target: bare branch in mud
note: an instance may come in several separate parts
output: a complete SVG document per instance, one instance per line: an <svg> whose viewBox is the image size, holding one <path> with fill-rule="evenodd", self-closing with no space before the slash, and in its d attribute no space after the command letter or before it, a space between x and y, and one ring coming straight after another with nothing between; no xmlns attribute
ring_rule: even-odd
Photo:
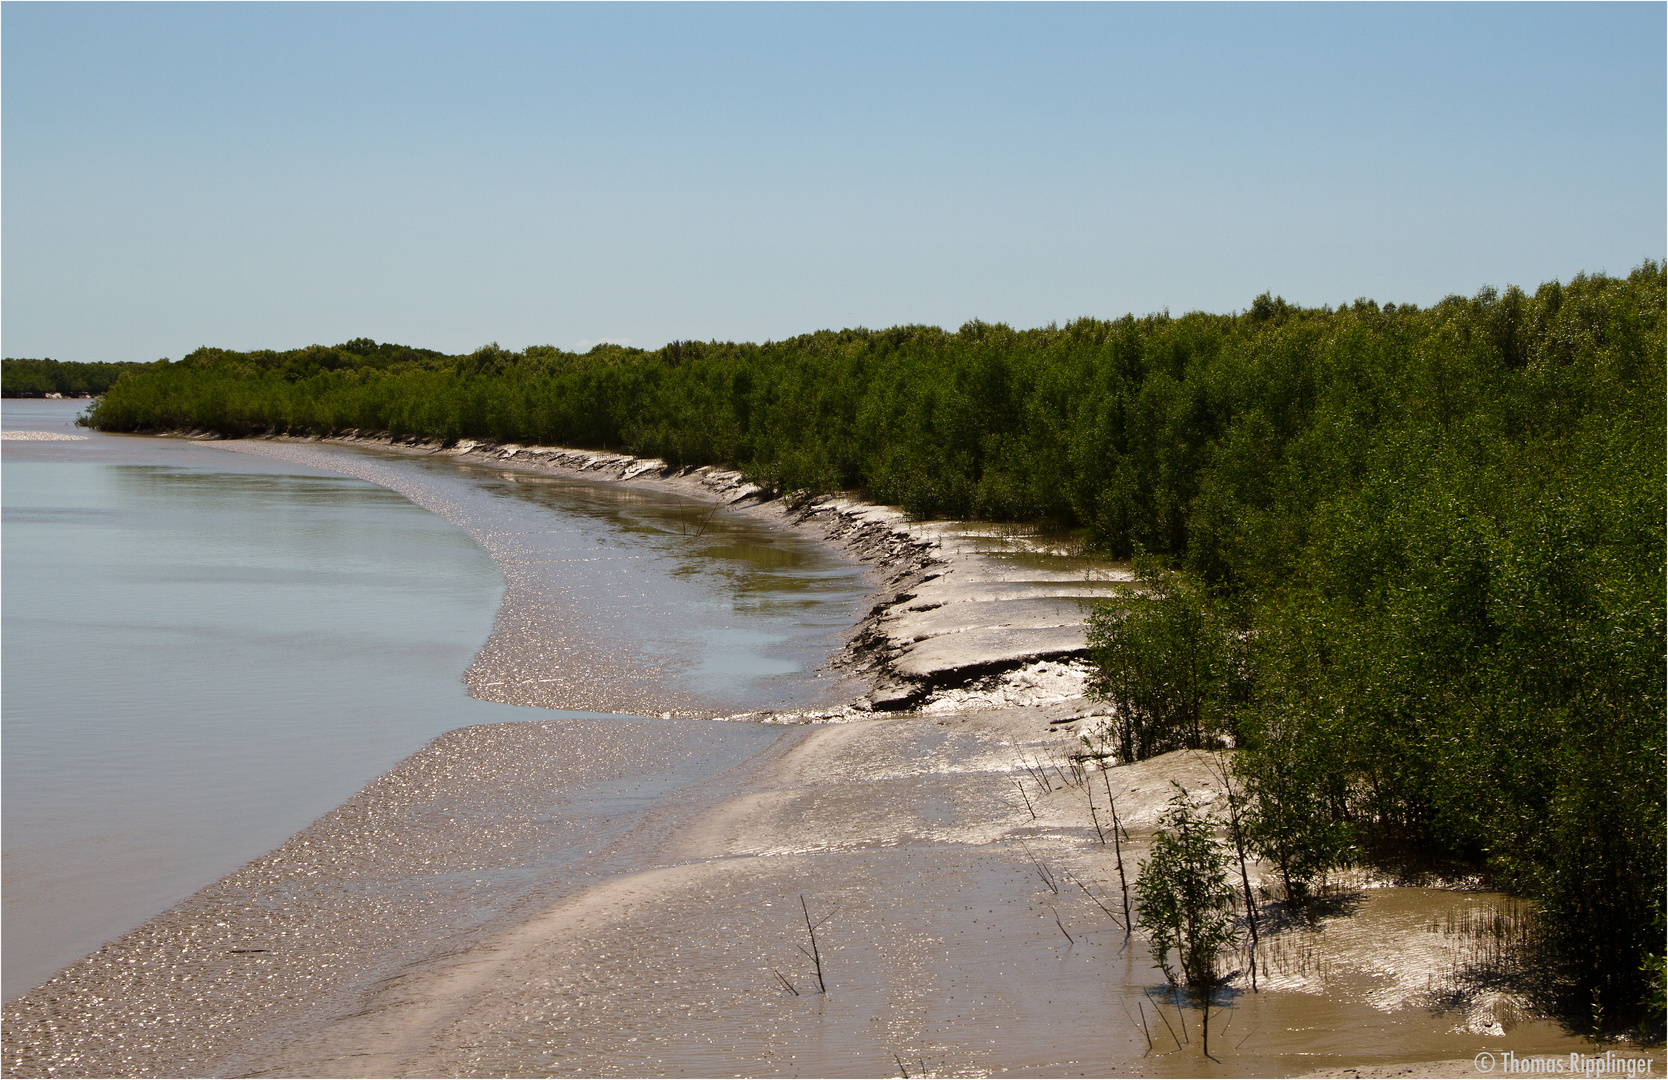
<svg viewBox="0 0 1668 1080"><path fill-rule="evenodd" d="M1172 1036L1178 1050L1182 1048L1182 1040L1176 1036L1175 1028L1170 1023L1165 1015L1161 1006L1155 1001L1155 1011ZM1145 991L1142 992L1151 1000L1151 996Z"/></svg>
<svg viewBox="0 0 1668 1080"><path fill-rule="evenodd" d="M1021 837L1020 842L1036 868L1039 876L1051 891L1058 895L1059 891L1057 882L1047 868L1029 847Z"/></svg>
<svg viewBox="0 0 1668 1080"><path fill-rule="evenodd" d="M1056 909L1050 908L1057 925L1061 931L1066 937L1069 943L1075 945L1075 940L1069 933L1064 926L1060 918Z"/></svg>
<svg viewBox="0 0 1668 1080"><path fill-rule="evenodd" d="M800 895L802 910L811 947L808 951L802 946L798 947L813 963L820 993L826 994L823 968L816 936L816 930L836 913L837 909L828 913L821 918L813 922L804 895Z"/></svg>
<svg viewBox="0 0 1668 1080"><path fill-rule="evenodd" d="M1037 816L1036 812L1024 790L1021 782L1015 777L1014 782L1020 793L1033 820L1035 820Z"/></svg>
<svg viewBox="0 0 1668 1080"><path fill-rule="evenodd" d="M689 533L687 525L680 515L680 530L694 538L699 538L704 534L719 510L723 508L723 503L713 505L711 509L696 519L696 526L693 533Z"/></svg>
<svg viewBox="0 0 1668 1080"><path fill-rule="evenodd" d="M1126 926L1120 922L1117 916L1077 878L1068 872L1064 875L1075 884L1122 930L1127 930Z"/></svg>
<svg viewBox="0 0 1668 1080"><path fill-rule="evenodd" d="M782 974L779 970L773 968L772 970L784 988L794 996L801 996L799 991Z"/></svg>
<svg viewBox="0 0 1668 1080"><path fill-rule="evenodd" d="M1110 784L1109 771L1103 766L1102 773L1114 825L1114 841L1117 868L1123 897L1124 927L1127 941L1133 924L1130 912L1129 893L1121 849L1122 840L1129 837L1123 828L1117 812Z"/></svg>
<svg viewBox="0 0 1668 1080"><path fill-rule="evenodd" d="M1094 804L1092 786L1085 784L1084 789L1088 797L1090 815L1101 844L1106 845L1106 839L1098 820L1097 810Z"/></svg>
<svg viewBox="0 0 1668 1080"><path fill-rule="evenodd" d="M1152 1053L1153 1047L1150 1031L1146 1022L1142 1005L1138 1001L1138 1011L1140 1012L1141 1024L1141 1029L1147 1044L1148 1053Z"/></svg>
<svg viewBox="0 0 1668 1080"><path fill-rule="evenodd" d="M1053 790L1051 784L1048 780L1046 772L1041 766L1025 756L1020 754L1020 761L1032 778L1037 781L1046 794Z"/></svg>

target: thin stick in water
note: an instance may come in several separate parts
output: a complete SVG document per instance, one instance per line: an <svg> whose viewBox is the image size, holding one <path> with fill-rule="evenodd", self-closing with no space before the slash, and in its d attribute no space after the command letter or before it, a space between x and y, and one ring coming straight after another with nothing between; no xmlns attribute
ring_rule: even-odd
<svg viewBox="0 0 1668 1080"><path fill-rule="evenodd" d="M1177 1037L1174 1027L1170 1024L1160 1005L1155 1001L1155 1011L1168 1030L1176 1044L1178 1050L1182 1049L1182 1043L1181 1039ZM1150 993L1143 991L1150 1001L1151 999Z"/></svg>
<svg viewBox="0 0 1668 1080"><path fill-rule="evenodd" d="M1037 817L1036 813L1027 795L1024 791L1022 783L1015 777L1014 782L1020 793L1029 812L1033 820Z"/></svg>
<svg viewBox="0 0 1668 1080"><path fill-rule="evenodd" d="M808 906L802 893L801 895L802 909L812 949L808 951L801 945L800 949L808 958L812 959L819 987L819 993L826 994L826 988L820 952L815 934L816 928L825 922L836 912L832 911L814 923L809 915Z"/></svg>
<svg viewBox="0 0 1668 1080"><path fill-rule="evenodd" d="M1031 850L1022 837L1020 843L1032 860L1041 879L1056 895L1059 891L1058 884L1046 867Z"/></svg>
<svg viewBox="0 0 1668 1080"><path fill-rule="evenodd" d="M1141 1028L1147 1044L1148 1054L1152 1052L1153 1046L1150 1034L1141 1003L1138 1001L1138 1010L1140 1014L1140 1018Z"/></svg>
<svg viewBox="0 0 1668 1080"><path fill-rule="evenodd" d="M1068 871L1065 876L1075 884L1121 929L1126 929L1119 921L1116 915L1078 879Z"/></svg>
<svg viewBox="0 0 1668 1080"><path fill-rule="evenodd" d="M1127 840L1127 833L1123 828L1115 804L1110 785L1109 771L1103 766L1102 773L1114 825L1114 843L1119 877L1123 900L1124 922L1126 942L1132 930L1133 923L1130 912L1129 893L1121 851L1120 833Z"/></svg>

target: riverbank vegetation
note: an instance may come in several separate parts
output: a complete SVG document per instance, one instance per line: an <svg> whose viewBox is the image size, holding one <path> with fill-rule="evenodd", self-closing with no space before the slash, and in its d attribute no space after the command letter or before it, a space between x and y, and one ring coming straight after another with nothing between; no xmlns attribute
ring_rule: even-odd
<svg viewBox="0 0 1668 1080"><path fill-rule="evenodd" d="M124 372L147 369L151 364L129 362L107 363L64 362L51 359L7 358L0 360L0 398L46 397L53 392L67 398L97 396L106 392Z"/></svg>
<svg viewBox="0 0 1668 1080"><path fill-rule="evenodd" d="M1155 592L1090 626L1105 693L1131 702L1128 757L1231 738L1248 796L1246 831L1300 893L1317 874L1344 861L1422 853L1473 865L1534 902L1556 963L1553 991L1564 1010L1617 1025L1662 1019L1640 1011L1660 976L1664 921L1665 272L1650 261L1625 277L1594 276L1446 299L1430 308L1359 301L1337 308L1299 308L1265 294L1243 313L1130 316L1022 331L973 321L953 332L926 326L824 331L767 344L675 342L659 350L486 347L461 357L359 340L339 346L241 353L209 348L119 379L87 419L107 431L198 429L232 435L361 431L624 450L681 465L729 463L782 490L852 489L919 514L1054 523L1113 555L1141 554Z"/></svg>

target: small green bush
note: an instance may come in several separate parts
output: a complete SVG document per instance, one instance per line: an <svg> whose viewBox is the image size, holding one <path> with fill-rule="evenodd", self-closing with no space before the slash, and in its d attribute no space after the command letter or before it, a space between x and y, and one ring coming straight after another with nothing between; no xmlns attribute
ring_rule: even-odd
<svg viewBox="0 0 1668 1080"><path fill-rule="evenodd" d="M1099 606L1089 616L1086 629L1089 654L1094 666L1089 685L1090 692L1113 707L1111 733L1118 758L1132 762L1180 748L1201 749L1223 730L1236 669L1232 636L1224 615L1209 593L1196 581L1181 573L1166 573L1150 560L1137 560L1137 573L1143 592L1125 600Z"/></svg>
<svg viewBox="0 0 1668 1080"><path fill-rule="evenodd" d="M1178 785L1155 836L1149 858L1141 865L1135 889L1139 904L1139 925L1149 939L1155 959L1171 984L1183 984L1206 1002L1218 982L1217 965L1221 953L1236 940L1235 891L1227 878L1229 851L1216 837L1221 824L1195 807L1187 792Z"/></svg>

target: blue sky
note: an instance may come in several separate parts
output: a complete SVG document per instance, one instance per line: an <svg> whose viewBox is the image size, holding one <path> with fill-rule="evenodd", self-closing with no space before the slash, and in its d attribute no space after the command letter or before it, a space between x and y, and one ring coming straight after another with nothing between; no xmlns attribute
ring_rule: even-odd
<svg viewBox="0 0 1668 1080"><path fill-rule="evenodd" d="M765 340L825 327L1002 320L1018 327L1130 312L1243 309L1264 289L1313 306L1364 297L1427 304L1451 293L1631 268L1666 249L1665 5L833 5L4 4L0 7L0 342L6 355L85 360L177 358L198 345L284 348L363 336L460 352L490 341L583 348L604 339L654 348L672 338Z"/></svg>

